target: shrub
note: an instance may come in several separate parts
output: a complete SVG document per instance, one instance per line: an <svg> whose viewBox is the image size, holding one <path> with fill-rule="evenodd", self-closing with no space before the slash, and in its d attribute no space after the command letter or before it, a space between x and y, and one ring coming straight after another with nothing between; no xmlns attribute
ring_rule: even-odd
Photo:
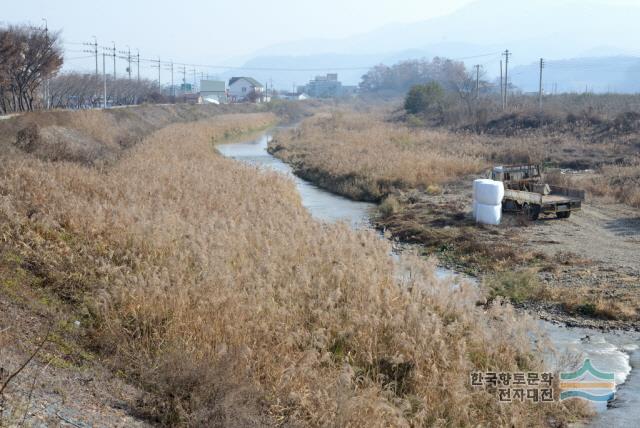
<svg viewBox="0 0 640 428"><path fill-rule="evenodd" d="M407 94L404 103L404 107L407 112L411 114L418 114L430 112L438 109L443 103L445 95L443 88L437 82L432 82L422 85L416 85L411 88Z"/></svg>

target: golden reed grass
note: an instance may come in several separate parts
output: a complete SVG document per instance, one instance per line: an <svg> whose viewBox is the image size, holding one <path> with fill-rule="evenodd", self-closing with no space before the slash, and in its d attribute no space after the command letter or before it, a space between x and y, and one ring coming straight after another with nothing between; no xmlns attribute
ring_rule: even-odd
<svg viewBox="0 0 640 428"><path fill-rule="evenodd" d="M220 116L194 123L171 125L150 135L111 166L101 169L64 162L49 162L18 154L0 167L0 216L3 220L3 237L53 278L68 278L61 287L66 290L74 283L77 296L64 296L86 310L89 342L114 370L143 387L149 395L135 404L152 419L166 425L455 426L561 424L582 414L573 404L538 405L523 403L500 405L490 393L469 388L470 371L540 369L540 349L532 349L528 323L508 306L495 306L487 311L475 305L477 290L471 286L454 287L434 277L432 266L416 259L406 259L402 271L412 273L399 279L387 242L368 231L353 232L345 224L327 225L316 222L303 207L292 182L280 175L237 163L216 153L212 143L245 130L262 128L275 120L270 114Z"/></svg>
<svg viewBox="0 0 640 428"><path fill-rule="evenodd" d="M380 201L395 190L419 189L431 192L446 183L462 179L470 174L480 175L496 164L541 163L583 169L590 165L597 170L587 181L576 177L567 178L565 185L585 188L591 197L606 198L640 208L640 168L637 154L630 154L631 143L620 144L606 139L598 141L577 137L568 131L530 132L511 136L479 134L472 132L457 132L442 128L412 128L400 122L389 122L389 112L384 109L359 113L351 107L318 113L302 122L299 127L279 132L271 147L273 153L292 165L298 174L311 180L326 188L354 199ZM626 166L613 166L621 160L625 158Z"/></svg>
<svg viewBox="0 0 640 428"><path fill-rule="evenodd" d="M395 189L422 188L434 187L455 178L480 171L487 164L477 154L462 150L453 143L455 138L453 134L441 131L412 129L402 125L385 122L383 115L342 111L335 111L331 113L322 113L306 120L297 128L279 133L271 147L275 154L293 165L297 172L337 192L356 199L379 200Z"/></svg>

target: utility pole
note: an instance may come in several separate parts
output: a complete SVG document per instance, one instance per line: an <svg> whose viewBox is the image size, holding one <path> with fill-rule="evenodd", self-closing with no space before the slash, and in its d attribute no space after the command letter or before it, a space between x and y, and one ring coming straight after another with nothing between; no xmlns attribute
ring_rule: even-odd
<svg viewBox="0 0 640 428"><path fill-rule="evenodd" d="M194 68L192 69L193 75L193 84L192 93L196 93L196 85L197 87L196 80L196 69Z"/></svg>
<svg viewBox="0 0 640 428"><path fill-rule="evenodd" d="M138 84L140 81L140 56L138 48L137 51L137 61L136 59L137 67L137 78Z"/></svg>
<svg viewBox="0 0 640 428"><path fill-rule="evenodd" d="M131 80L131 64L132 60L131 51L130 47L127 44L127 51L119 51L120 55L124 55L124 59L128 60L127 61L128 67L127 66L128 79Z"/></svg>
<svg viewBox="0 0 640 428"><path fill-rule="evenodd" d="M503 111L504 109L504 95L503 76L503 63L501 59L500 61L500 87L501 103L501 107Z"/></svg>
<svg viewBox="0 0 640 428"><path fill-rule="evenodd" d="M106 109L107 107L107 91L106 70L106 54L103 47L103 55L102 53L103 61L103 108Z"/></svg>
<svg viewBox="0 0 640 428"><path fill-rule="evenodd" d="M131 80L131 50L129 46L127 46L128 50L127 51L128 70L128 79Z"/></svg>
<svg viewBox="0 0 640 428"><path fill-rule="evenodd" d="M159 56L157 61L153 60L150 61L155 62L157 62L157 65L154 65L151 67L159 69L158 70L158 88L160 92L161 90L161 60Z"/></svg>
<svg viewBox="0 0 640 428"><path fill-rule="evenodd" d="M113 68L114 82L116 79L116 47L115 42L112 41L113 45L112 51L113 53Z"/></svg>
<svg viewBox="0 0 640 428"><path fill-rule="evenodd" d="M171 61L170 67L171 75L171 89L172 95L175 99L176 93L174 83L174 64L172 59Z"/></svg>
<svg viewBox="0 0 640 428"><path fill-rule="evenodd" d="M543 89L542 85L543 81L543 77L544 59L540 57L540 64L539 85L539 109L542 110L542 101Z"/></svg>
<svg viewBox="0 0 640 428"><path fill-rule="evenodd" d="M505 57L505 78L504 103L504 107L507 108L508 106L508 70L509 58L512 54L507 48L503 54Z"/></svg>
<svg viewBox="0 0 640 428"><path fill-rule="evenodd" d="M97 77L99 73L98 62L98 45L96 36L92 36L94 39L94 43L82 43L84 44L82 45L89 46L93 49L89 50L83 50L83 52L93 54L95 57L95 73L96 77Z"/></svg>
<svg viewBox="0 0 640 428"><path fill-rule="evenodd" d="M476 71L476 99L479 99L479 73L481 65L477 64L479 65L475 65Z"/></svg>
<svg viewBox="0 0 640 428"><path fill-rule="evenodd" d="M186 91L186 67L184 64L183 67L182 72L183 76L181 88L182 91Z"/></svg>

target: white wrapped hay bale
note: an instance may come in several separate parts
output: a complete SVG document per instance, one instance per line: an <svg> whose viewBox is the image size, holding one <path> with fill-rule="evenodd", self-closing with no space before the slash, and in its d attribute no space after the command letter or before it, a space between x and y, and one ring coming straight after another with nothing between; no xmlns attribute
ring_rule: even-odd
<svg viewBox="0 0 640 428"><path fill-rule="evenodd" d="M490 205L474 202L475 218L476 222L489 225L499 225L501 221L502 211L501 204L495 205Z"/></svg>
<svg viewBox="0 0 640 428"><path fill-rule="evenodd" d="M473 185L474 200L480 204L489 205L497 205L501 204L504 194L504 186L502 182L488 179L477 179L479 180L474 180Z"/></svg>

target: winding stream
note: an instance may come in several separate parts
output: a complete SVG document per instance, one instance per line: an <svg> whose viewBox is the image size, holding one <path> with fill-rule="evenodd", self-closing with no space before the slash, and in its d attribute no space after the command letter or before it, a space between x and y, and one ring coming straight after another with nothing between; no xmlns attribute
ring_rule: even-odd
<svg viewBox="0 0 640 428"><path fill-rule="evenodd" d="M539 321L559 355L567 352L591 359L595 367L607 372L614 372L618 388L615 400L606 407L598 408L599 414L589 425L597 427L613 427L640 426L640 334L625 332L602 332L595 330L576 328L568 328L551 322ZM353 201L326 191L294 175L288 165L268 153L266 149L270 137L270 133L265 133L245 142L218 145L217 148L222 155L244 162L276 170L291 177L300 193L303 205L319 220L330 222L345 221L355 228L368 227L370 214L374 208L375 204ZM438 269L439 277L457 275L445 269ZM549 364L553 364L553 356L547 358Z"/></svg>

